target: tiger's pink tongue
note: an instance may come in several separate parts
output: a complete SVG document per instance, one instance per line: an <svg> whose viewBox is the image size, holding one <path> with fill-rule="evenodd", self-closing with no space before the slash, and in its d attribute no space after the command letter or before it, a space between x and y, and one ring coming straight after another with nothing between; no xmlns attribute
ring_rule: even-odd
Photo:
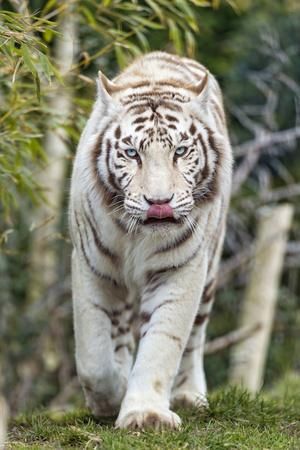
<svg viewBox="0 0 300 450"><path fill-rule="evenodd" d="M168 204L152 204L149 208L147 212L147 218L155 218L162 219L170 217L171 219L173 216L173 208Z"/></svg>

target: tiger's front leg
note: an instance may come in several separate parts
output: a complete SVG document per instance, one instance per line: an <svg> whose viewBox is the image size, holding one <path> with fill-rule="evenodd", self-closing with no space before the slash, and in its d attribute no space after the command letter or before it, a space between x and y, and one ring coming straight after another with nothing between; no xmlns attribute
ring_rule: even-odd
<svg viewBox="0 0 300 450"><path fill-rule="evenodd" d="M203 359L204 355L204 350L206 330L213 303L216 279L212 277L206 284L203 292L202 297L188 342L183 354L179 371L176 377L172 391L172 395L171 402L172 406L191 407L208 407L207 394L207 390Z"/></svg>
<svg viewBox="0 0 300 450"><path fill-rule="evenodd" d="M141 312L141 317L144 322L141 328L140 342L135 364L129 379L129 383L116 424L120 428L140 428L153 427L158 429L166 427L175 429L180 426L181 420L169 407L171 390L180 362L185 347L196 315L206 275L206 261L201 264L199 271L199 264L194 263L173 272L167 276L163 274L161 280L157 274L152 279L154 288L148 287L142 299Z"/></svg>
<svg viewBox="0 0 300 450"><path fill-rule="evenodd" d="M125 301L126 293L122 288L115 286L108 280L102 280L91 272L90 268L86 266L85 261L74 251L72 261L73 300L74 318L74 326L76 350L76 360L77 372L84 391L87 405L95 416L109 416L117 414L126 390L128 376L132 365L133 339L130 328L131 305Z"/></svg>

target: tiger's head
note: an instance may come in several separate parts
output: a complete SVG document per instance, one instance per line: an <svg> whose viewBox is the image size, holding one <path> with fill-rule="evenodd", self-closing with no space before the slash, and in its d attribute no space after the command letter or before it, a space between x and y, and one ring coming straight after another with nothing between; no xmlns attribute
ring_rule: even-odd
<svg viewBox="0 0 300 450"><path fill-rule="evenodd" d="M126 225L129 231L139 228L154 230L162 226L170 228L188 222L194 208L214 195L217 188L217 174L220 157L219 149L222 144L222 134L216 128L209 106L209 88L211 75L207 74L189 98L174 91L152 90L133 92L127 91L120 93L121 89L101 75L99 83L99 97L105 112L105 120L98 141L95 161L97 173L101 183L110 195L112 209Z"/></svg>

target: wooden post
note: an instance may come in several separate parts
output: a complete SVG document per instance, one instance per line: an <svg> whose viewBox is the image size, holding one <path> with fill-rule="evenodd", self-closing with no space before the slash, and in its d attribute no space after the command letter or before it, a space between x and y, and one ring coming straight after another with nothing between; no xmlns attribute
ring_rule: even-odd
<svg viewBox="0 0 300 450"><path fill-rule="evenodd" d="M259 391L263 383L264 370L275 310L286 244L287 236L291 223L294 208L288 204L271 207L261 208L258 228L258 233L253 262L248 285L246 289L245 298L241 314L241 327L250 327L259 322L262 327L252 336L237 345L233 348L231 361L232 365L229 378L231 383L244 385L251 393Z"/></svg>
<svg viewBox="0 0 300 450"><path fill-rule="evenodd" d="M6 434L7 429L8 409L5 401L3 397L0 396L0 450L4 450L5 446Z"/></svg>

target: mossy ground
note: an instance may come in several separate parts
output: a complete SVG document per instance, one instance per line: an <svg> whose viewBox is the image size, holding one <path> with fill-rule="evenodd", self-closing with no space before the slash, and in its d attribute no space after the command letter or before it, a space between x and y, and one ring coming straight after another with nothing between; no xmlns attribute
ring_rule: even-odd
<svg viewBox="0 0 300 450"><path fill-rule="evenodd" d="M179 413L183 420L183 425L180 431L169 431L157 432L151 431L135 432L115 430L113 426L113 420L97 421L85 410L77 410L71 413L55 413L46 411L20 416L11 423L7 449L104 449L123 450L140 449L163 450L176 449L249 450L285 450L300 450L300 380L288 379L276 389L274 393L265 394L252 398L244 391L232 388L223 389L214 393L210 396L210 407L207 411L192 410L188 411L180 410Z"/></svg>

